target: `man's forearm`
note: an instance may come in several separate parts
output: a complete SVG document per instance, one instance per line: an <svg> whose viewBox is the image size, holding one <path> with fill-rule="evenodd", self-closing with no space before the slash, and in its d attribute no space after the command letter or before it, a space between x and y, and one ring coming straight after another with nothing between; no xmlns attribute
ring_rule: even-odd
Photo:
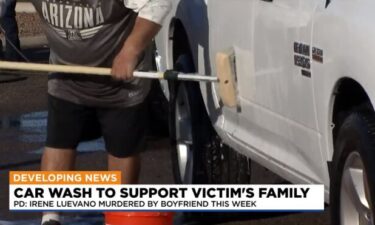
<svg viewBox="0 0 375 225"><path fill-rule="evenodd" d="M138 63L140 55L151 42L161 28L162 21L166 16L172 5L170 0L124 0L125 6L138 14L135 24L131 33L124 44L118 55L114 59L112 67L112 75L118 79L131 79L135 68Z"/></svg>
<svg viewBox="0 0 375 225"><path fill-rule="evenodd" d="M121 51L130 53L138 55L144 51L146 47L150 44L152 40L156 35L160 29L161 25L140 17L139 16L136 20L134 27L131 33L125 42L123 47Z"/></svg>

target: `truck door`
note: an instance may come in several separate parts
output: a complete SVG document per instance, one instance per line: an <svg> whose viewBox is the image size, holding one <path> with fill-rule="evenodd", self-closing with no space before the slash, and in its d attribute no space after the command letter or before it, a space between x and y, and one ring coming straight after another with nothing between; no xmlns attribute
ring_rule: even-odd
<svg viewBox="0 0 375 225"><path fill-rule="evenodd" d="M252 46L251 41L253 34L254 4L254 0L206 0L207 4L209 21L209 49L211 65L213 64L212 73L216 75L216 70L214 67L216 54L219 52L230 52L234 49L245 49L249 50ZM222 125L224 131L229 134L233 134L238 126L238 109L226 107L217 107L221 110L218 114L220 114L223 121L221 127ZM218 92L215 88L215 84L208 84L212 85L213 95L217 97L216 104L218 106ZM243 56L238 56L236 60L242 57ZM214 114L211 110L210 115ZM211 92L207 95L210 96Z"/></svg>
<svg viewBox="0 0 375 225"><path fill-rule="evenodd" d="M237 49L236 55L247 55L237 62L237 70L239 94L242 109L239 115L239 124L234 136L253 148L256 154L263 156L287 168L307 180L315 182L321 182L323 171L321 166L322 158L319 143L319 135L317 131L316 116L314 104L313 84L312 80L314 75L311 69L311 54L313 46L311 43L312 23L314 12L318 4L324 4L324 0L253 0L254 4L254 29L253 35L248 41L254 45L249 49Z"/></svg>

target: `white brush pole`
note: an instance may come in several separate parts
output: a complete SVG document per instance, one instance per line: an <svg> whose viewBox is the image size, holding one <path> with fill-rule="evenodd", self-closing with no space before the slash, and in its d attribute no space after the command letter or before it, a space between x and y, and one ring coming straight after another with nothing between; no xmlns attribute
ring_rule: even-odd
<svg viewBox="0 0 375 225"><path fill-rule="evenodd" d="M4 61L0 61L0 69L16 70L21 71L49 72L67 73L78 74L96 75L107 76L111 76L111 69L102 67L94 67L71 65L60 65L48 64L32 63L14 62ZM218 82L218 79L215 77L206 76L191 74L184 74L182 73L177 76L177 80L195 81L212 82ZM164 72L146 72L134 71L134 77L142 78L157 79L164 79Z"/></svg>

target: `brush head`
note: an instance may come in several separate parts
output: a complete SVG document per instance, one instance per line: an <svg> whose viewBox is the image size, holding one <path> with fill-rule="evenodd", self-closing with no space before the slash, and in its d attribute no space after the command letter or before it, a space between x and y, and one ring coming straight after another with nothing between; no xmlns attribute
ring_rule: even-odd
<svg viewBox="0 0 375 225"><path fill-rule="evenodd" d="M232 108L238 107L237 97L236 84L234 64L234 56L233 52L219 52L216 56L216 65L217 75L219 79L219 94L223 105Z"/></svg>

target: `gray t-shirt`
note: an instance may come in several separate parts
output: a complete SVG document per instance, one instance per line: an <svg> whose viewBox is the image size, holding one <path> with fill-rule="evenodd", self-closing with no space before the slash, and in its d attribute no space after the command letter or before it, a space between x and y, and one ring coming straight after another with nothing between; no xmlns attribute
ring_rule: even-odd
<svg viewBox="0 0 375 225"><path fill-rule="evenodd" d="M126 39L130 33L134 25L137 14L132 10L125 7L123 0L32 0L33 3L43 22L42 22L50 47L50 64L77 65L111 67L114 58L121 49ZM129 107L140 103L144 100L148 93L150 88L150 81L145 79L136 79L127 82L115 80L111 77L102 77L91 75L51 74L48 83L48 93L56 97L78 104L101 107ZM146 50L138 65L138 70L150 70L151 51Z"/></svg>

